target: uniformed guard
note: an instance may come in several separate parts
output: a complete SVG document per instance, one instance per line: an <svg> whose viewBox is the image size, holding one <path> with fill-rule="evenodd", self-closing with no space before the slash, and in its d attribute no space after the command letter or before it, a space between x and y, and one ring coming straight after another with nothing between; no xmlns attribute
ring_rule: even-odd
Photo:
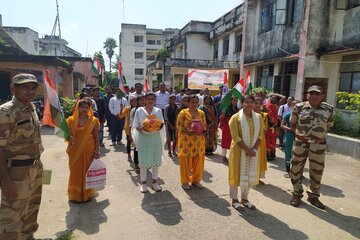
<svg viewBox="0 0 360 240"><path fill-rule="evenodd" d="M36 77L30 74L18 74L12 78L11 88L14 94L12 100L0 106L0 173L1 195L0 226L0 240L27 239L34 239L33 235L38 228L37 217L41 200L42 186L42 177L43 167L40 158L43 148L40 133L40 123L33 104L31 102L36 96L38 84Z"/></svg>
<svg viewBox="0 0 360 240"><path fill-rule="evenodd" d="M313 205L321 209L325 209L324 204L320 202L319 198L320 194L320 186L324 167L326 144L326 135L328 131L333 125L333 106L321 101L324 96L322 87L315 85L309 87L307 94L307 101L295 105L290 120L292 130L295 132L295 139L292 154L291 181L293 185L293 196L290 203L295 207L299 206L303 195L302 178L304 168L307 158L309 158L309 174L310 178L308 192L308 201Z"/></svg>

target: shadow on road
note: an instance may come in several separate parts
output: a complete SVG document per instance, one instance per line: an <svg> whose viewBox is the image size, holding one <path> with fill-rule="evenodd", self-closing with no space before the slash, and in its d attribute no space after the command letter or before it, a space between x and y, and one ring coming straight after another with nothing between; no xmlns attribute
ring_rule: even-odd
<svg viewBox="0 0 360 240"><path fill-rule="evenodd" d="M292 240L299 239L299 240L306 239L310 238L304 233L300 231L291 228L286 224L270 214L264 213L258 210L250 210L246 209L246 210L238 214L244 217L242 218L250 224L255 227L262 230L264 235L271 239L294 239Z"/></svg>
<svg viewBox="0 0 360 240"><path fill-rule="evenodd" d="M191 190L184 191L189 195L189 196L192 201L199 206L205 209L208 209L220 215L225 216L229 216L231 215L230 206L229 202L222 198L217 195L209 189L204 187L203 189L198 189L192 186Z"/></svg>
<svg viewBox="0 0 360 240"><path fill-rule="evenodd" d="M360 218L349 216L344 215L332 209L327 206L326 207L325 211L319 209L310 205L304 205L303 203L304 208L312 214L329 223L349 233L357 239L360 239Z"/></svg>
<svg viewBox="0 0 360 240"><path fill-rule="evenodd" d="M334 187L332 186L327 185L323 183L321 183L321 190L320 190L322 195L338 198L342 198L345 197L342 190ZM275 161L268 162L272 164L270 167L270 168L278 170L282 172L284 172L285 167L284 166L284 158L278 157L277 158ZM308 181L309 175L309 169L306 167L305 166L303 175L305 178L302 182L304 186L309 186L309 179Z"/></svg>
<svg viewBox="0 0 360 240"><path fill-rule="evenodd" d="M81 204L68 202L70 208L66 216L67 229L72 231L77 230L81 231L89 235L95 234L99 232L99 225L102 223L107 222L107 217L103 210L111 204L108 199L98 202L94 200L90 202Z"/></svg>
<svg viewBox="0 0 360 240"><path fill-rule="evenodd" d="M286 191L276 186L269 184L265 185L262 185L258 186L255 188L253 189L263 194L264 196L269 198L277 202L280 202L286 205L289 205L292 195Z"/></svg>
<svg viewBox="0 0 360 240"><path fill-rule="evenodd" d="M149 192L144 194L144 198L143 198L141 206L144 211L151 215L160 223L164 225L176 225L180 223L183 219L180 214L182 207L180 201L170 192L166 190L158 193L153 193Z"/></svg>

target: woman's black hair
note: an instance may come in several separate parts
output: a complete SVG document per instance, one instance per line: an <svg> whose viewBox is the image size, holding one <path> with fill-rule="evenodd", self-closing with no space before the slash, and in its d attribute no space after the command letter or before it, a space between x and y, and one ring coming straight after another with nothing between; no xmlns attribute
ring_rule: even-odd
<svg viewBox="0 0 360 240"><path fill-rule="evenodd" d="M145 98L146 100L149 96L153 96L155 99L156 97L155 93L151 92L147 93L145 96Z"/></svg>
<svg viewBox="0 0 360 240"><path fill-rule="evenodd" d="M246 99L251 99L252 101L256 101L255 100L254 96L250 95L248 95L244 96L241 100L242 105L243 103Z"/></svg>

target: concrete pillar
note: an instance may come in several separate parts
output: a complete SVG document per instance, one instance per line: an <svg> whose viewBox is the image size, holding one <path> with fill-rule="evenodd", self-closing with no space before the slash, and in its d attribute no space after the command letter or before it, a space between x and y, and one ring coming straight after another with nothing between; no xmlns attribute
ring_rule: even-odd
<svg viewBox="0 0 360 240"><path fill-rule="evenodd" d="M0 27L2 27L2 15L0 13Z"/></svg>
<svg viewBox="0 0 360 240"><path fill-rule="evenodd" d="M297 77L295 96L295 99L303 100L303 97L305 82L305 60L307 48L308 26L309 22L310 6L310 0L305 0L304 3L304 15L303 20L301 24L300 41L300 47L298 64Z"/></svg>
<svg viewBox="0 0 360 240"><path fill-rule="evenodd" d="M63 70L62 72L63 82L62 80L63 90L63 96L66 97L73 98L73 81L72 72L70 72L67 70Z"/></svg>

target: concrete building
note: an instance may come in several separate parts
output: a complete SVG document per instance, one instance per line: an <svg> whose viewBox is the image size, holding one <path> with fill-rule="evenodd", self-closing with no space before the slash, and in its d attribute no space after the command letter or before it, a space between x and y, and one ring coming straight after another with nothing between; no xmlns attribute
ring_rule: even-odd
<svg viewBox="0 0 360 240"><path fill-rule="evenodd" d="M169 40L166 44L171 56L165 63L165 78L169 86L178 86L187 87L187 76L188 70L192 68L199 69L229 69L229 82L232 87L239 79L240 59L242 37L243 5L241 4L213 22L191 21L182 28L179 33ZM149 65L147 73L149 78L155 75L162 74L163 71L162 66L158 61Z"/></svg>
<svg viewBox="0 0 360 240"><path fill-rule="evenodd" d="M322 86L325 91L327 102L338 107L336 95L336 91L355 92L360 91L360 2L351 0L339 1L334 0L328 1L293 0L289 1L285 0L253 0L247 2L246 17L246 35L244 69L250 69L252 73L252 80L256 86L261 86L271 89L275 92L279 92L287 96L292 95L301 100L305 99L306 90L310 85L317 84Z"/></svg>
<svg viewBox="0 0 360 240"><path fill-rule="evenodd" d="M21 27L3 26L3 28L11 37L23 50L29 54L35 55L52 56L60 56L77 57L81 57L81 54L69 47L67 41L56 36L45 35L42 39L37 32L29 28L25 27Z"/></svg>
<svg viewBox="0 0 360 240"><path fill-rule="evenodd" d="M146 25L136 24L121 24L121 32L119 36L119 55L123 68L123 73L127 81L127 85L132 86L136 83L139 82L143 84L146 77L146 66L155 60L156 51L164 46L164 42L171 36L179 30L175 29L154 29L146 28ZM153 79L149 79L150 83Z"/></svg>

